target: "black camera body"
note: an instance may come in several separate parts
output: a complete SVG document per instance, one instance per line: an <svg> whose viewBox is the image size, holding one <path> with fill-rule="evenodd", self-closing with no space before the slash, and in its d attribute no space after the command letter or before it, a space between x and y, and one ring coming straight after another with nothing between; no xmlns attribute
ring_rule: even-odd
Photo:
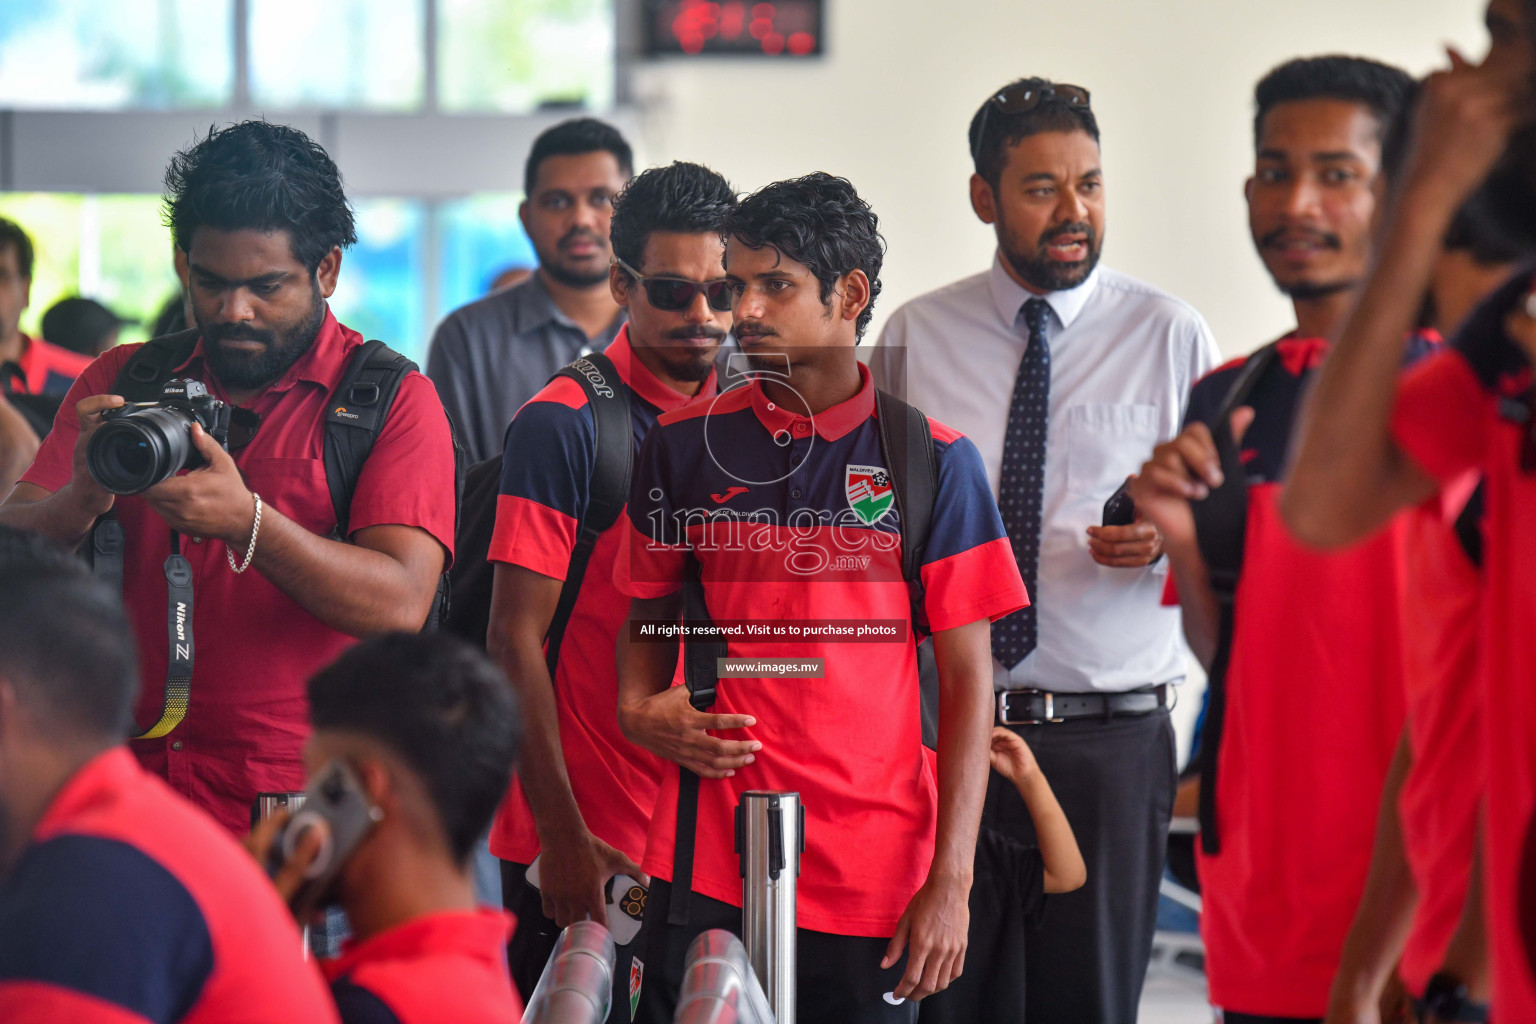
<svg viewBox="0 0 1536 1024"><path fill-rule="evenodd" d="M114 494L129 495L140 493L185 469L193 469L205 463L192 441L192 424L198 424L226 450L232 407L209 394L204 383L188 378L176 378L165 383L160 401L132 403L103 412L103 423L92 436L87 449L87 469L98 484Z"/></svg>

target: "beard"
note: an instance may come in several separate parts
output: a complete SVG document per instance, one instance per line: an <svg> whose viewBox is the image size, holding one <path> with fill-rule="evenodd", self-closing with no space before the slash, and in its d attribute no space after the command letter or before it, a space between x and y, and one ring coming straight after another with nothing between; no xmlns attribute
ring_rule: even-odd
<svg viewBox="0 0 1536 1024"><path fill-rule="evenodd" d="M706 349L662 344L659 348L668 371L677 380L692 383L700 383L706 380L714 368L720 344L724 340L726 332L709 324L670 330L665 338L682 342L699 339L706 339L715 341L714 347Z"/></svg>
<svg viewBox="0 0 1536 1024"><path fill-rule="evenodd" d="M998 223L1000 248L1006 261L1022 279L1034 288L1047 292L1067 290L1082 284L1097 266L1101 252L1101 241L1092 225L1086 222L1070 223L1048 230L1041 235L1033 252L1026 252L1006 226L999 211ZM1082 234L1087 251L1086 258L1075 263L1062 263L1051 258L1048 250L1050 242L1057 237L1068 234Z"/></svg>
<svg viewBox="0 0 1536 1024"><path fill-rule="evenodd" d="M577 227L566 233L557 244L555 252L551 253L536 250L541 269L557 282L567 287L582 289L594 288L608 281L609 273L606 261L598 260L599 266L590 270L574 268L563 263L563 251L570 243L579 239L594 241L601 247L605 240L588 229Z"/></svg>
<svg viewBox="0 0 1536 1024"><path fill-rule="evenodd" d="M204 338L207 359L214 374L225 387L240 390L260 388L274 382L312 347L325 317L326 306L321 296L318 281L313 281L313 307L304 320L286 329L264 330L241 324L206 325L194 310L197 325ZM218 343L233 340L260 341L266 348L255 354L227 351Z"/></svg>

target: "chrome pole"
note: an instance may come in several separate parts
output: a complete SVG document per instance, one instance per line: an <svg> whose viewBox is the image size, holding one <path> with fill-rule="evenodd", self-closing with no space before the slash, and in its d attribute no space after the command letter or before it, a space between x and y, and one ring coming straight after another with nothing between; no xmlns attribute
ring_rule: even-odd
<svg viewBox="0 0 1536 1024"><path fill-rule="evenodd" d="M743 794L737 808L736 837L743 880L743 939L747 955L778 1024L794 1024L796 1001L796 889L804 843L804 815L799 793L750 791Z"/></svg>
<svg viewBox="0 0 1536 1024"><path fill-rule="evenodd" d="M741 941L724 929L715 929L700 934L691 942L685 961L685 967L674 1024L774 1024L773 1015Z"/></svg>
<svg viewBox="0 0 1536 1024"><path fill-rule="evenodd" d="M589 919L575 923L563 930L530 999L523 1019L525 1024L602 1024L609 1012L616 957L616 947L606 927Z"/></svg>

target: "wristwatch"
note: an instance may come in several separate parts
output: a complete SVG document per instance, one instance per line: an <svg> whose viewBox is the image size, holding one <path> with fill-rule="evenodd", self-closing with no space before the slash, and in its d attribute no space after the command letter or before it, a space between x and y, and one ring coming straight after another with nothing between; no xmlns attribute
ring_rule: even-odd
<svg viewBox="0 0 1536 1024"><path fill-rule="evenodd" d="M1419 1013L1420 1021L1466 1022L1466 1024L1486 1024L1489 1016L1488 1004L1474 1001L1470 996L1468 986L1454 975L1444 972L1433 975L1426 986L1424 997L1419 1003Z"/></svg>

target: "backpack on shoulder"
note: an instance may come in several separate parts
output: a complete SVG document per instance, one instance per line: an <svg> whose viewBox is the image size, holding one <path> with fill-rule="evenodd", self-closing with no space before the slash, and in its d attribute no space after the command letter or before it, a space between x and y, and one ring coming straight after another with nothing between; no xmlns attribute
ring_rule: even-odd
<svg viewBox="0 0 1536 1024"><path fill-rule="evenodd" d="M364 465L382 431L403 380L418 365L380 341L370 339L354 352L328 402L323 443L323 458L328 488L337 522L332 539L346 540L352 497ZM160 401L164 385L193 354L201 332L194 328L148 341L123 363L111 389L130 403ZM171 595L168 614L174 623L178 598L185 603L186 644L171 643L165 699L159 720L135 739L165 736L184 718L188 707L194 650L191 635L191 566L173 568L172 562L183 561L175 543L166 566ZM93 525L88 548L95 574L120 594L122 588L125 539L120 525L110 511ZM423 630L438 628L450 607L450 573L443 572ZM464 453L450 418L449 425L454 450L456 525L464 479Z"/></svg>

